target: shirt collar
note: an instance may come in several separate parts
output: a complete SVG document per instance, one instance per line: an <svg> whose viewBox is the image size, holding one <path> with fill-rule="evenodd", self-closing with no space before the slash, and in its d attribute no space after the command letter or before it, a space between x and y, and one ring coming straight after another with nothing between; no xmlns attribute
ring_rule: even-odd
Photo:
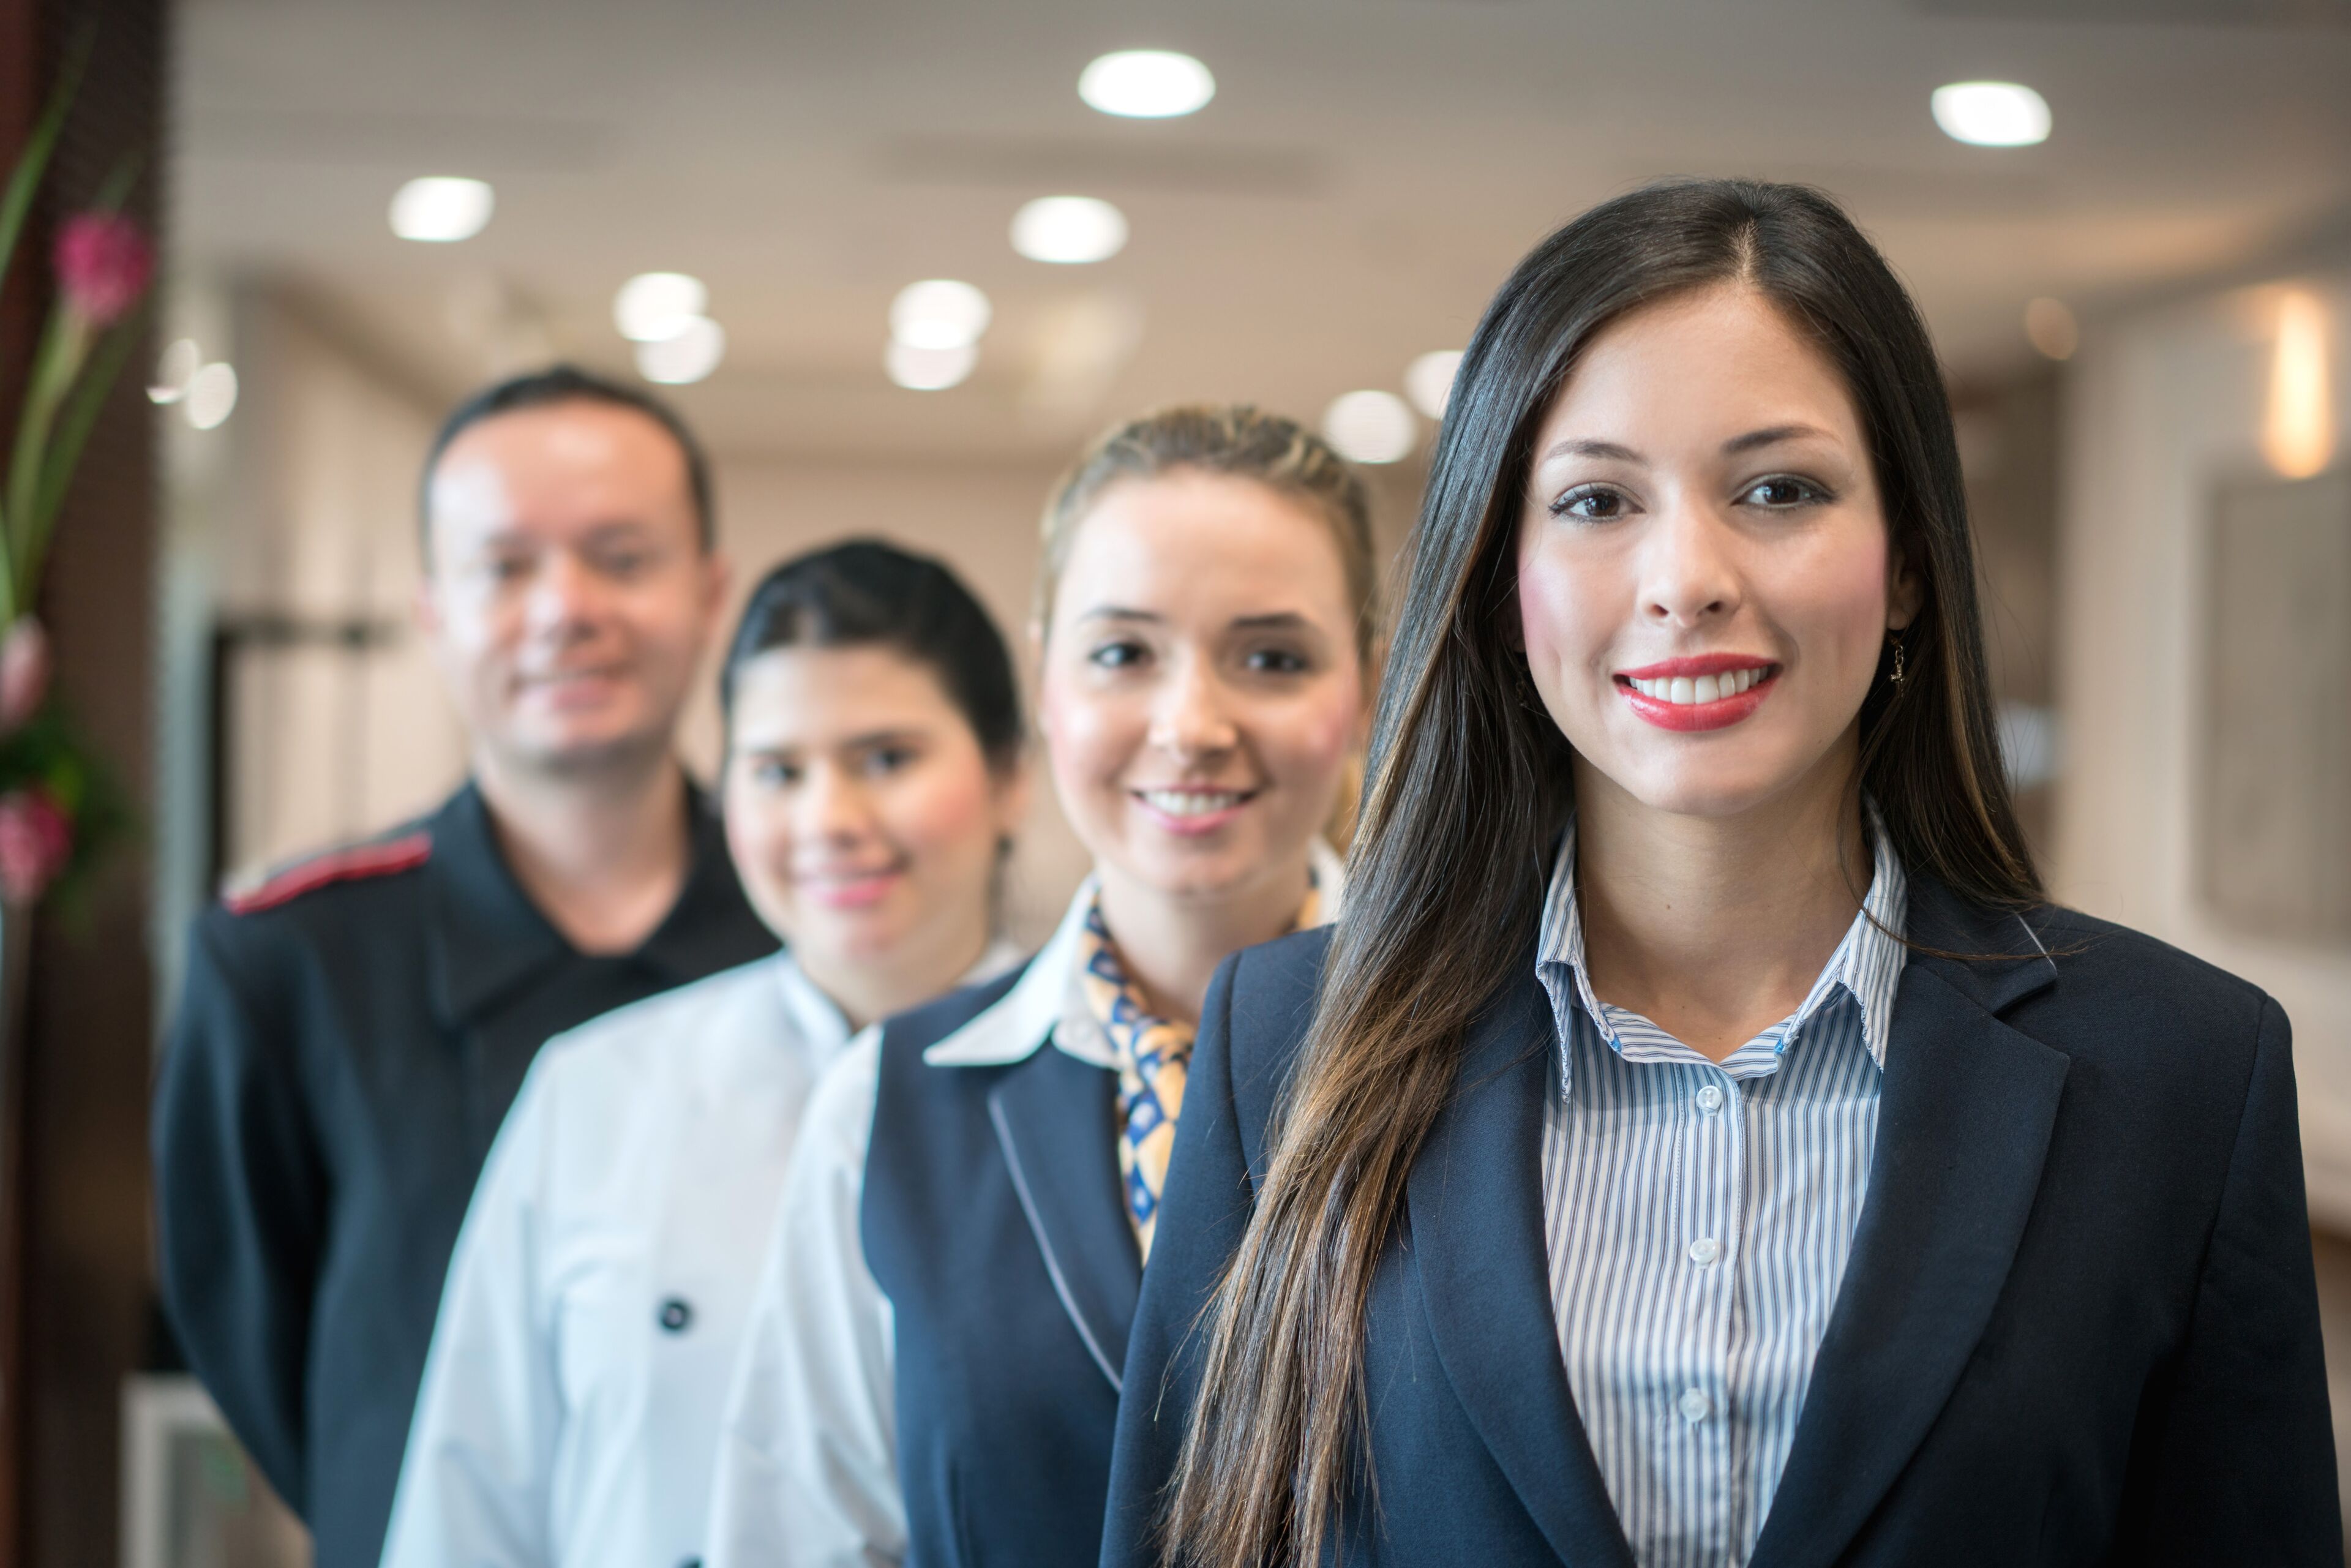
<svg viewBox="0 0 2351 1568"><path fill-rule="evenodd" d="M998 1002L923 1052L926 1063L936 1066L996 1066L1024 1061L1048 1042L1088 1064L1115 1070L1116 1055L1093 1016L1079 980L1082 927L1099 893L1099 879L1091 873L1077 889L1054 933L1010 989ZM1325 923L1336 918L1343 894L1344 867L1333 850L1318 837L1309 846L1310 874L1321 897L1320 918Z"/></svg>
<svg viewBox="0 0 2351 1568"><path fill-rule="evenodd" d="M434 852L426 864L433 889L431 939L437 948L435 966L445 1014L454 1020L471 1019L562 966L583 958L528 897L503 856L486 800L470 779L428 820ZM681 984L761 956L778 946L749 909L727 854L722 826L704 792L688 777L685 790L690 856L686 882L659 926L624 960L643 966L668 985Z"/></svg>
<svg viewBox="0 0 2351 1568"><path fill-rule="evenodd" d="M1874 859L1872 882L1861 909L1799 1009L1781 1027L1780 1049L1842 990L1855 999L1861 1010L1863 1041L1872 1060L1883 1070L1896 994L1907 953L1903 939L1908 906L1905 872L1875 804L1864 799ZM1563 835L1546 896L1537 953L1537 968L1552 998L1562 1039L1569 1024L1560 982L1563 981L1606 1045L1624 1055L1626 1044L1610 1020L1617 1011L1600 1002L1590 988L1575 884L1576 821L1571 818Z"/></svg>
<svg viewBox="0 0 2351 1568"><path fill-rule="evenodd" d="M841 1048L868 1033L878 1033L880 1020L853 1034L848 1019L836 1002L815 984L788 951L778 953L770 962L786 1012L801 1037L815 1045L821 1060L828 1060ZM991 941L977 961L947 988L950 991L985 983L1018 967L1023 957L1020 948L1008 938L999 936Z"/></svg>

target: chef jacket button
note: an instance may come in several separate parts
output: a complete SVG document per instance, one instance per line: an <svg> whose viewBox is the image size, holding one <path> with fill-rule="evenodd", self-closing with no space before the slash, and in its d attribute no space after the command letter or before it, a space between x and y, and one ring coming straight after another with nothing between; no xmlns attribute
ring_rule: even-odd
<svg viewBox="0 0 2351 1568"><path fill-rule="evenodd" d="M683 1299L673 1297L664 1301L660 1308L658 1321L662 1328L670 1333L682 1333L692 1324L693 1310L690 1304Z"/></svg>

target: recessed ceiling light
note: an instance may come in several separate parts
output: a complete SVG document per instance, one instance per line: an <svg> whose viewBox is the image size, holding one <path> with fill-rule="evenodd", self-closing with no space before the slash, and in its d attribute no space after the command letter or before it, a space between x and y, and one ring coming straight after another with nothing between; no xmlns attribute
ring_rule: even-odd
<svg viewBox="0 0 2351 1568"><path fill-rule="evenodd" d="M1407 368L1405 378L1405 391L1414 406L1433 422L1442 420L1462 355L1461 350L1436 350L1417 356Z"/></svg>
<svg viewBox="0 0 2351 1568"><path fill-rule="evenodd" d="M1203 63L1186 54L1158 50L1125 50L1104 55L1091 62L1080 76L1079 95L1090 106L1103 113L1128 118L1170 118L1191 114L1205 106L1217 91L1214 78Z"/></svg>
<svg viewBox="0 0 2351 1568"><path fill-rule="evenodd" d="M964 348L975 343L986 329L993 314L986 294L971 284L955 279L929 279L908 285L895 297L889 316L893 340L914 349L939 350Z"/></svg>
<svg viewBox="0 0 2351 1568"><path fill-rule="evenodd" d="M938 347L923 347L894 338L884 350L884 368L891 380L901 387L921 391L944 390L955 386L968 377L977 361L977 346L971 342Z"/></svg>
<svg viewBox="0 0 2351 1568"><path fill-rule="evenodd" d="M709 318L695 318L682 329L664 339L637 343L635 357L639 371L647 380L664 384L688 384L701 381L712 373L723 359L726 344L724 329Z"/></svg>
<svg viewBox="0 0 2351 1568"><path fill-rule="evenodd" d="M1401 399L1384 390L1358 390L1340 396L1325 411L1322 425L1324 437L1345 457L1362 464L1385 464L1398 461L1410 452L1417 434L1417 424L1412 410Z"/></svg>
<svg viewBox="0 0 2351 1568"><path fill-rule="evenodd" d="M1123 213L1109 202L1084 196L1060 195L1039 198L1021 206L1012 223L1010 235L1015 251L1029 259L1055 264L1097 263L1117 254L1127 241L1129 230Z"/></svg>
<svg viewBox="0 0 2351 1568"><path fill-rule="evenodd" d="M402 186L392 200L389 215L393 234L406 240L432 243L448 243L465 240L479 233L491 217L495 204L493 189L486 182L469 178L435 176L413 179Z"/></svg>
<svg viewBox="0 0 2351 1568"><path fill-rule="evenodd" d="M2056 298L2044 297L2030 300L2024 313L2025 332L2032 346L2046 358L2059 361L2070 358L2079 345L2079 327L2074 313L2065 304Z"/></svg>
<svg viewBox="0 0 2351 1568"><path fill-rule="evenodd" d="M181 406L189 423L199 431L214 429L227 420L236 404L238 394L238 377L230 363L217 361L203 365L190 379Z"/></svg>
<svg viewBox="0 0 2351 1568"><path fill-rule="evenodd" d="M2053 122L2049 105L2038 92L2021 84L1993 81L1970 81L1946 85L1935 89L1930 101L1933 117L1939 127L1953 139L1973 145L2009 147L2036 144L2048 139Z"/></svg>
<svg viewBox="0 0 2351 1568"><path fill-rule="evenodd" d="M617 290L614 302L614 321L622 335L638 342L656 342L679 335L705 316L708 301L706 286L692 276L673 272L652 272L632 277Z"/></svg>

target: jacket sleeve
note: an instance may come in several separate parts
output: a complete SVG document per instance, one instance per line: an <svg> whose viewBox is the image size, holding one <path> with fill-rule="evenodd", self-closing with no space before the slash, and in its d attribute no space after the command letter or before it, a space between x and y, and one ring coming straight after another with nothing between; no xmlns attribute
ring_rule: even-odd
<svg viewBox="0 0 2351 1568"><path fill-rule="evenodd" d="M1253 1205L1251 1179L1238 1123L1232 1072L1232 995L1241 954L1220 965L1207 995L1187 1081L1160 1214L1127 1350L1101 1557L1103 1568L1151 1568L1157 1563L1156 1524L1160 1502L1171 1479L1196 1394L1207 1328L1199 1318L1247 1227Z"/></svg>
<svg viewBox="0 0 2351 1568"><path fill-rule="evenodd" d="M307 1372L314 1290L324 1240L326 1180L288 1020L253 1003L266 993L240 976L227 953L225 913L207 912L193 926L183 997L167 1041L154 1102L152 1133L162 1281L166 1309L189 1362L249 1454L289 1508L307 1517L306 1433Z"/></svg>
<svg viewBox="0 0 2351 1568"><path fill-rule="evenodd" d="M2344 1561L2336 1471L2303 1175L2288 1021L2275 1001L2263 998L2248 1089L2184 1350L2147 1399L2135 1440L2122 1511L2126 1535L2113 1560L2145 1565L2249 1563L2335 1566Z"/></svg>
<svg viewBox="0 0 2351 1568"><path fill-rule="evenodd" d="M400 1475L382 1563L385 1568L543 1568L559 1558L551 1504L553 1473L563 1425L553 1313L543 1256L548 1198L558 1191L547 1166L559 1114L559 1080L550 1056L542 1053L497 1136L461 1230L444 1291Z"/></svg>
<svg viewBox="0 0 2351 1568"><path fill-rule="evenodd" d="M860 1221L865 1160L879 1088L879 1030L867 1031L829 1071L810 1105L792 1159L723 1419L706 1541L709 1568L876 1568L905 1560L908 1527L896 1467L893 1315L863 1256Z"/></svg>

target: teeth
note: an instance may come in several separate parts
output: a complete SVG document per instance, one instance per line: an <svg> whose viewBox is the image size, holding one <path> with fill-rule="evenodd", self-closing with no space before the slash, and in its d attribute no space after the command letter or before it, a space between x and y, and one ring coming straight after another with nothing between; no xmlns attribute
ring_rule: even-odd
<svg viewBox="0 0 2351 1568"><path fill-rule="evenodd" d="M1142 799L1154 809L1172 816L1184 817L1207 815L1228 809L1239 803L1244 795L1238 791L1151 790L1140 791Z"/></svg>
<svg viewBox="0 0 2351 1568"><path fill-rule="evenodd" d="M1642 695L1677 705L1697 705L1711 703L1745 693L1761 681L1768 672L1767 667L1751 667L1693 679L1685 677L1642 679L1627 677L1628 683Z"/></svg>

